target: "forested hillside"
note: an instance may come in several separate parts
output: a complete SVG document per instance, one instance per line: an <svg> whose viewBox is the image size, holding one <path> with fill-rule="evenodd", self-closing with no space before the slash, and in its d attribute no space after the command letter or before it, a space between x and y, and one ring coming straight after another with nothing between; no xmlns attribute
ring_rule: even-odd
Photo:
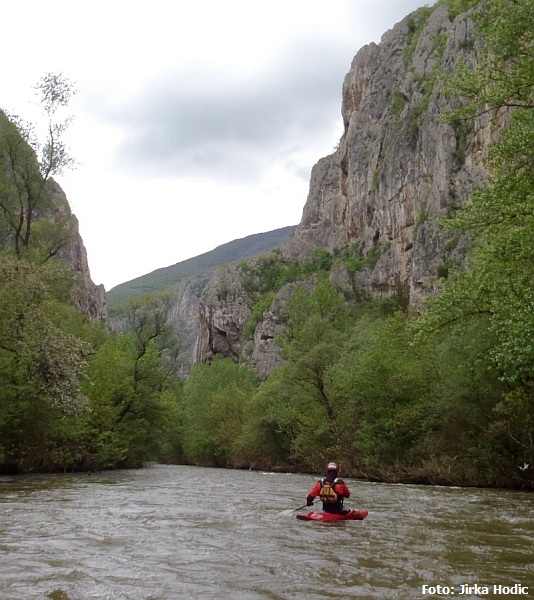
<svg viewBox="0 0 534 600"><path fill-rule="evenodd" d="M17 207L16 198L48 200L45 174L26 158L25 144L21 155L9 154L23 131L6 119L1 126L2 253L0 257L0 459L1 471L96 469L136 466L150 460L230 467L316 471L332 458L342 463L345 475L375 480L526 488L534 488L534 216L534 4L529 0L441 0L434 9L448 8L451 21L470 9L475 26L469 42L476 51L476 62L431 72L433 87L438 77L449 106L436 119L453 124L465 142L472 120L491 119L492 140L484 162L489 179L474 190L467 205L455 206L435 225L450 233L450 240L468 239L466 261L442 265L425 303L411 304L402 286L378 300L343 288L335 274L342 268L352 274L362 273L376 257L358 247L317 248L303 261L276 252L238 266L242 296L230 299L235 289L218 288L220 306L233 299L250 319L243 331L256 332L259 320L278 302L276 329L258 336L273 337L281 351L281 363L260 381L238 352L231 358L215 352L206 363L195 364L186 380L179 377L181 342L172 326L172 293L139 296L127 308L128 331L118 336L76 311L69 295L65 267L50 251L50 241L59 239L53 221L26 221L30 235L25 238L15 226L27 212ZM433 9L426 8L409 17L404 24L413 39ZM31 169L19 180L18 167ZM399 109L407 102L399 95Z"/></svg>
<svg viewBox="0 0 534 600"><path fill-rule="evenodd" d="M241 239L232 241L217 247L210 251L167 267L160 268L155 271L119 285L113 288L107 293L108 313L111 318L120 316L126 308L129 299L139 296L165 290L177 284L186 277L207 271L223 265L245 259L274 248L288 238L294 230L294 226L290 226L271 231L251 235Z"/></svg>

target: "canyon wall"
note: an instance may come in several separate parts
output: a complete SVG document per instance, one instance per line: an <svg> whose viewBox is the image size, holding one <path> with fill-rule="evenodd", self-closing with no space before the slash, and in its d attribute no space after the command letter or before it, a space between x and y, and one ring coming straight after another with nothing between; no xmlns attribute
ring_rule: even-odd
<svg viewBox="0 0 534 600"><path fill-rule="evenodd" d="M343 82L341 102L344 128L337 149L330 155L320 159L312 169L309 192L301 220L294 233L279 249L284 260L304 260L318 247L335 254L352 247L363 257L372 255L377 258L353 275L341 264L331 271L330 280L354 298L403 297L412 310L418 310L425 299L438 290L442 279L453 266L465 267L467 241L462 234L443 231L438 221L453 214L469 200L470 191L485 181L486 175L482 159L495 132L485 121L445 123L442 118L454 101L445 93L441 75L454 69L459 60L472 67L477 65L477 43L473 35L473 23L466 13L451 19L447 7L421 8L383 35L380 44L370 43L357 53ZM243 293L239 268L229 267L218 272L208 284L200 301L200 321L195 360L204 362L221 353L252 366L261 378L282 361L275 337L283 328L283 308L291 288L282 288L256 328L253 339L244 340L243 329L253 309Z"/></svg>

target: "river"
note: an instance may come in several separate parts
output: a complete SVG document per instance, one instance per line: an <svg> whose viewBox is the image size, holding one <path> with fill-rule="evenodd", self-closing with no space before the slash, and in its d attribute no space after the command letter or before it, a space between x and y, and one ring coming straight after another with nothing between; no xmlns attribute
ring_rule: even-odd
<svg viewBox="0 0 534 600"><path fill-rule="evenodd" d="M300 521L288 510L301 506L314 481L314 476L157 465L145 469L87 474L37 475L0 478L0 600L168 600L194 598L205 600L314 600L334 598L420 599L430 597L491 598L534 597L534 495L512 491L378 484L346 479L353 495L345 506L369 509L368 519L331 524Z"/></svg>

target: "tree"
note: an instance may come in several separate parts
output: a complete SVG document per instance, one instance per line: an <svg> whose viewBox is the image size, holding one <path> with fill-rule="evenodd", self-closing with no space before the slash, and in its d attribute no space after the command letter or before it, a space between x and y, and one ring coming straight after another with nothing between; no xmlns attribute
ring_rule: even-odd
<svg viewBox="0 0 534 600"><path fill-rule="evenodd" d="M326 387L325 375L326 371L339 355L341 336L338 317L342 312L343 300L336 288L325 279L321 279L316 285L312 293L308 295L301 286L297 286L287 304L287 314L289 322L288 334L280 339L282 346L282 354L294 368L293 376L300 386L324 408L327 419L333 420L335 415Z"/></svg>
<svg viewBox="0 0 534 600"><path fill-rule="evenodd" d="M47 135L43 144L35 143L35 150L40 152L40 171L45 183L52 176L60 174L67 168L72 168L75 162L62 138L72 121L71 116L59 121L58 114L61 109L66 107L76 92L74 84L62 74L49 73L40 79L35 88L41 105L47 118Z"/></svg>
<svg viewBox="0 0 534 600"><path fill-rule="evenodd" d="M504 380L528 383L534 376L534 297L531 276L534 265L534 109L534 43L532 35L534 24L534 4L529 0L486 0L474 15L478 28L478 40L482 47L476 71L463 66L449 79L449 92L463 99L462 107L449 113L447 119L469 119L485 115L498 120L502 135L492 146L486 160L489 176L488 185L480 188L473 194L469 205L458 213L446 226L467 230L475 244L469 272L453 274L440 297L430 303L428 312L420 324L428 330L465 318L478 316L487 319L488 326L497 335L493 356Z"/></svg>
<svg viewBox="0 0 534 600"><path fill-rule="evenodd" d="M354 437L353 446L359 459L361 469L374 476L390 471L398 465L412 466L418 459L418 446L424 430L426 403L435 375L435 369L431 368L430 354L423 348L410 348L411 333L406 323L406 316L400 312L386 320L363 320L352 328L350 341L344 349L342 358L328 376L336 380L332 384L336 394L341 394L347 399L342 415L352 414L357 420L349 425Z"/></svg>
<svg viewBox="0 0 534 600"><path fill-rule="evenodd" d="M8 116L0 111L0 214L3 218L0 227L0 244L12 246L18 258L32 247L39 248L43 261L55 255L71 237L67 220L51 216L56 209L52 176L73 165L73 161L62 138L71 120L57 121L58 110L66 106L75 91L68 79L61 75L48 74L39 81L37 88L47 121L47 135L42 143L35 134L35 126L27 123L15 115ZM40 221L40 236L34 235L36 221Z"/></svg>
<svg viewBox="0 0 534 600"><path fill-rule="evenodd" d="M289 363L280 369L263 384L247 408L246 413L253 420L245 426L245 439L253 431L268 442L273 453L278 454L281 448L287 448L285 459L306 468L316 468L327 458L338 433L338 421L326 374L339 355L343 340L343 300L337 289L322 277L310 294L301 286L296 286L287 304L288 332L278 340L282 348L282 355Z"/></svg>
<svg viewBox="0 0 534 600"><path fill-rule="evenodd" d="M244 406L244 421L239 444L244 456L251 465L262 468L270 468L274 465L291 465L292 444L297 434L299 419L299 409L295 401L294 388L284 366L271 372L269 376L259 387L256 393L250 395Z"/></svg>
<svg viewBox="0 0 534 600"><path fill-rule="evenodd" d="M105 422L92 422L90 426L97 429L103 436L100 454L104 448L109 454L109 460L115 459L124 466L138 465L147 460L157 458L163 440L163 430L166 426L166 419L171 413L176 416L171 398L177 403L178 399L174 393L178 385L178 370L180 366L177 359L182 347L181 341L175 334L169 318L172 301L172 293L160 293L131 299L127 312L128 330L117 340L112 338L91 362L90 374L99 388L87 389L93 406L99 407L95 414L97 419L104 415Z"/></svg>
<svg viewBox="0 0 534 600"><path fill-rule="evenodd" d="M130 303L128 310L128 329L120 336L111 336L96 351L89 361L88 380L84 388L89 399L91 411L83 417L83 425L80 429L80 444L85 468L109 468L139 466L146 461L181 456L182 412L180 397L179 363L177 359L182 348L181 340L175 335L169 317L172 301L170 292L134 298Z"/></svg>
<svg viewBox="0 0 534 600"><path fill-rule="evenodd" d="M170 319L170 313L172 308L173 296L172 292L168 291L143 296L131 299L127 308L128 331L132 334L136 348L134 370L134 390L138 390L143 383L150 379L150 386L161 392L170 378L177 377L180 368L179 355L184 349L183 342L175 332ZM154 371L144 372L144 366L152 347L158 353L158 364Z"/></svg>
<svg viewBox="0 0 534 600"><path fill-rule="evenodd" d="M532 37L532 24L534 20L534 7L530 0L478 0L478 2L465 2L466 5L477 4L476 9L471 14L477 26L475 33L478 51L477 65L474 70L461 62L452 75L445 78L447 90L452 99L461 99L461 105L448 115L448 119L463 118L470 118L488 113L495 116L503 109L509 108L530 109L534 108L533 98L534 64L534 47Z"/></svg>
<svg viewBox="0 0 534 600"><path fill-rule="evenodd" d="M47 314L46 301L66 293L65 283L70 275L61 264L36 265L23 260L4 257L0 261L0 349L12 359L10 379L17 396L24 389L24 394L37 398L46 399L66 411L82 409L86 401L79 389L79 377L86 365L85 359L89 351L88 345L75 336L60 329Z"/></svg>
<svg viewBox="0 0 534 600"><path fill-rule="evenodd" d="M238 443L243 425L243 411L246 400L253 395L255 387L255 376L249 369L236 365L230 359L217 355L211 364L197 364L193 366L184 386L184 446L186 459L198 464L216 466L226 466L238 457Z"/></svg>
<svg viewBox="0 0 534 600"><path fill-rule="evenodd" d="M18 259L12 256L0 255L0 447L0 469L3 462L19 468L36 469L46 465L51 431L59 428L55 425L65 419L80 415L87 408L87 399L81 387L91 349L89 344L57 323L54 311L55 302L67 303L70 274L60 262L32 263L23 258Z"/></svg>

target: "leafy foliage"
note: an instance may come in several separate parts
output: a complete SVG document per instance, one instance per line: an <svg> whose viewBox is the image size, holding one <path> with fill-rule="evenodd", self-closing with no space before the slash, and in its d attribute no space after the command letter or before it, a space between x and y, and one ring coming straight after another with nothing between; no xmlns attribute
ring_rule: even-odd
<svg viewBox="0 0 534 600"><path fill-rule="evenodd" d="M437 4L437 6L444 4L449 7L449 17L453 20L461 13L465 12L472 8L478 4L480 4L480 0L440 0Z"/></svg>
<svg viewBox="0 0 534 600"><path fill-rule="evenodd" d="M47 126L48 132L45 141L41 144L37 144L35 149L39 152L40 171L44 181L48 180L50 176L63 173L64 169L72 168L75 162L63 140L63 136L72 122L71 116L59 122L58 116L61 109L67 107L71 99L77 93L74 84L62 74L48 73L38 82L35 88L41 105L47 117Z"/></svg>
<svg viewBox="0 0 534 600"><path fill-rule="evenodd" d="M254 392L255 378L251 371L234 364L231 360L217 355L211 364L200 364L194 365L184 387L184 452L186 459L197 464L216 466L225 466L229 463L236 462L239 456L238 440L243 426L243 412L246 399Z"/></svg>
<svg viewBox="0 0 534 600"><path fill-rule="evenodd" d="M64 221L55 214L54 186L49 177L71 163L61 138L67 124L56 124L56 110L65 106L74 91L69 82L61 76L48 75L36 86L42 95L42 105L49 118L48 137L42 146L34 136L32 127L0 113L0 472L108 468L139 465L152 458L180 455L179 427L181 415L177 409L180 392L177 359L181 344L172 334L168 320L169 296L150 297L130 306L131 332L116 339L102 324L89 321L75 309L70 295L76 278L63 262L57 259L57 253L69 238L68 209Z"/></svg>
<svg viewBox="0 0 534 600"><path fill-rule="evenodd" d="M68 79L61 75L46 74L37 85L48 121L47 133L43 141L36 135L34 126L13 115L8 117L0 110L0 213L2 217L0 224L0 244L10 243L18 257L31 250L39 253L40 260L46 260L58 253L70 236L68 221L56 214L54 219L49 218L57 209L54 200L52 176L75 164L62 138L71 120L57 121L57 109L66 106L75 91Z"/></svg>
<svg viewBox="0 0 534 600"><path fill-rule="evenodd" d="M475 73L461 66L448 83L452 103L459 106L446 117L455 125L463 154L473 116L498 115L501 135L486 159L491 181L476 191L468 207L457 212L445 226L468 233L473 241L470 268L462 273L447 265L441 294L429 302L423 315L412 315L401 296L368 304L344 297L329 281L328 272L341 261L353 274L379 258L381 247L364 257L356 246L330 253L319 248L303 263L286 260L276 251L240 266L253 315L248 327L250 336L280 287L292 282L293 293L286 306L287 331L277 339L286 362L259 384L250 369L217 355L211 364L196 364L184 383L177 377L180 342L171 333L168 295L156 295L136 300L128 306L129 331L117 337L82 319L68 302L68 280L55 260L37 260L37 253L6 251L0 258L0 467L12 465L22 469L86 469L137 466L150 459L220 466L316 470L335 457L348 475L391 481L532 488L534 405L534 303L532 282L534 224L533 220L534 76L532 33L534 18L531 0L445 1L452 17L470 7L478 25L477 47L483 48ZM9 178L0 181L0 198L11 198L1 222L4 245L13 244L16 187ZM409 51L413 51L428 10L421 11L408 23ZM296 283L307 277L307 286Z"/></svg>
<svg viewBox="0 0 534 600"><path fill-rule="evenodd" d="M421 325L428 330L463 319L477 317L486 318L488 327L497 335L492 354L503 378L510 381L529 382L533 377L534 349L531 342L534 336L534 298L531 277L534 261L534 168L534 47L531 34L534 23L534 7L530 1L505 2L501 0L488 0L475 16L484 45L480 62L476 72L462 66L450 80L451 91L470 100L462 107L450 113L449 119L467 119L485 112L502 120L502 110L507 111L509 127L503 130L501 139L493 144L486 161L490 176L489 184L475 191L469 206L457 213L447 226L467 231L476 244L470 270L452 277L443 294L430 305L430 310Z"/></svg>
<svg viewBox="0 0 534 600"><path fill-rule="evenodd" d="M22 259L13 258L3 255L0 259L0 349L5 355L6 385L15 399L23 395L45 399L62 410L80 410L86 402L80 391L78 377L84 370L89 349L82 341L69 333L62 331L49 317L46 302L62 292L62 288L69 275L65 268L58 264L35 265Z"/></svg>

